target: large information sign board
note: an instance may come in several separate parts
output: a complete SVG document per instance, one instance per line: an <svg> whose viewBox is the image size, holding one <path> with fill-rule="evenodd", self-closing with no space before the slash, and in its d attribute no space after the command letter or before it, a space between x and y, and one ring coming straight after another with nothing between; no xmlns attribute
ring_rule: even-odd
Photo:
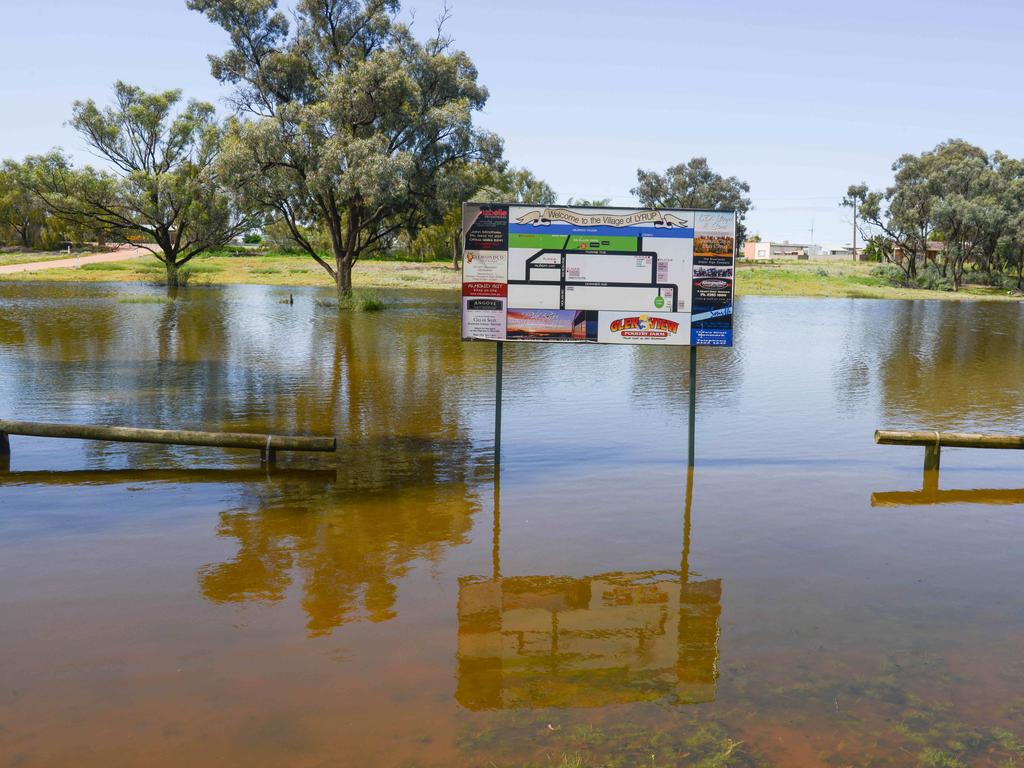
<svg viewBox="0 0 1024 768"><path fill-rule="evenodd" d="M464 340L584 342L630 344L732 346L732 322L736 213L729 211L565 207L467 203L463 209L462 336Z"/></svg>

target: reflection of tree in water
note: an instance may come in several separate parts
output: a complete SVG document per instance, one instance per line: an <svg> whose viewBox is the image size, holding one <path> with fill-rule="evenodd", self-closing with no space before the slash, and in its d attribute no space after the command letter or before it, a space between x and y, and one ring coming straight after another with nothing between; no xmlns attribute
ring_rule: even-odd
<svg viewBox="0 0 1024 768"><path fill-rule="evenodd" d="M345 623L362 620L384 621L395 617L396 585L416 560L436 561L446 548L465 543L477 505L476 500L462 484L434 484L426 477L421 485L402 491L353 496L350 490L333 493L328 489L303 484L293 485L252 486L248 490L247 506L257 511L236 510L222 513L217 535L237 540L238 552L231 560L202 567L198 575L201 594L215 603L282 600L292 583L301 583L303 608L308 618L307 627L311 636L325 635Z"/></svg>
<svg viewBox="0 0 1024 768"><path fill-rule="evenodd" d="M281 600L291 584L300 581L310 634L322 635L345 623L360 620L383 621L393 617L397 583L416 559L436 560L445 549L465 542L477 504L466 483L478 471L489 472L489 456L473 457L460 399L444 389L462 367L462 346L441 336L440 318L415 314L379 318L367 315L345 314L316 323L301 384L272 402L298 417L310 431L333 431L339 435L335 483L329 488L275 485L247 487L244 509L223 513L218 534L238 540L238 554L228 562L205 566L199 576L202 595L213 601Z"/></svg>
<svg viewBox="0 0 1024 768"><path fill-rule="evenodd" d="M881 346L879 379L885 421L890 424L913 424L940 429L962 427L979 420L996 427L1013 428L1024 418L1024 392L1021 387L1024 376L1024 307L1017 304L956 302L908 302L898 302L889 334L876 334Z"/></svg>

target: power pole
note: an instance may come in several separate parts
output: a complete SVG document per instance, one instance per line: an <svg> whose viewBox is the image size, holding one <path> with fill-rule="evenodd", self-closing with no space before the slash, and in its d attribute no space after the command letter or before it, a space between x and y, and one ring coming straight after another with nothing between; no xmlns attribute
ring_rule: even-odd
<svg viewBox="0 0 1024 768"><path fill-rule="evenodd" d="M852 252L852 257L855 262L858 259L857 254L857 200L855 196L853 199L853 229Z"/></svg>

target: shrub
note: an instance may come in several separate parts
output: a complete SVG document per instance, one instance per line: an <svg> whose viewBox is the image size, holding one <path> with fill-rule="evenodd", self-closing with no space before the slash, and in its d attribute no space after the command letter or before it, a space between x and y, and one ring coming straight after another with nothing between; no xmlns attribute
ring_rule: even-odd
<svg viewBox="0 0 1024 768"><path fill-rule="evenodd" d="M351 311L366 312L376 312L385 309L386 305L384 298L379 292L371 289L354 290L349 296L342 298L338 304L338 308Z"/></svg>
<svg viewBox="0 0 1024 768"><path fill-rule="evenodd" d="M953 291L952 281L947 277L942 275L938 267L928 262L918 273L916 280L918 287L928 290L945 291Z"/></svg>
<svg viewBox="0 0 1024 768"><path fill-rule="evenodd" d="M883 264L873 268L870 272L871 276L882 280L887 284L893 286L903 286L905 283L905 277L903 271L897 266L893 264Z"/></svg>
<svg viewBox="0 0 1024 768"><path fill-rule="evenodd" d="M965 275L964 280L965 283L978 285L987 285L997 289L1004 289L1008 290L1016 287L1016 278L997 271L987 274L973 270Z"/></svg>
<svg viewBox="0 0 1024 768"><path fill-rule="evenodd" d="M257 233L248 233L243 237L243 242L249 244L258 244L262 242L262 237Z"/></svg>

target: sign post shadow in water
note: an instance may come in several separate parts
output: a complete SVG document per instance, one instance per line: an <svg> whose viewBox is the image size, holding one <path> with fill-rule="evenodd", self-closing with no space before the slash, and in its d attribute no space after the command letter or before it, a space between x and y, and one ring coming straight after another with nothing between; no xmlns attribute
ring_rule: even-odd
<svg viewBox="0 0 1024 768"><path fill-rule="evenodd" d="M694 471L687 472L682 549L678 568L625 572L617 571L582 577L551 575L502 576L501 562L500 476L495 472L491 577L469 576L459 578L456 701L469 710L484 710L559 707L595 707L668 698L675 704L705 703L715 700L719 663L718 646L722 580L703 578L689 571L692 494Z"/></svg>
<svg viewBox="0 0 1024 768"><path fill-rule="evenodd" d="M495 463L500 464L503 351L504 341L620 344L658 346L690 346L690 385L689 466L694 464L697 346L733 346L733 306L736 236L736 212L683 209L651 209L468 203L463 206L463 263L461 308L463 340L496 341Z"/></svg>

